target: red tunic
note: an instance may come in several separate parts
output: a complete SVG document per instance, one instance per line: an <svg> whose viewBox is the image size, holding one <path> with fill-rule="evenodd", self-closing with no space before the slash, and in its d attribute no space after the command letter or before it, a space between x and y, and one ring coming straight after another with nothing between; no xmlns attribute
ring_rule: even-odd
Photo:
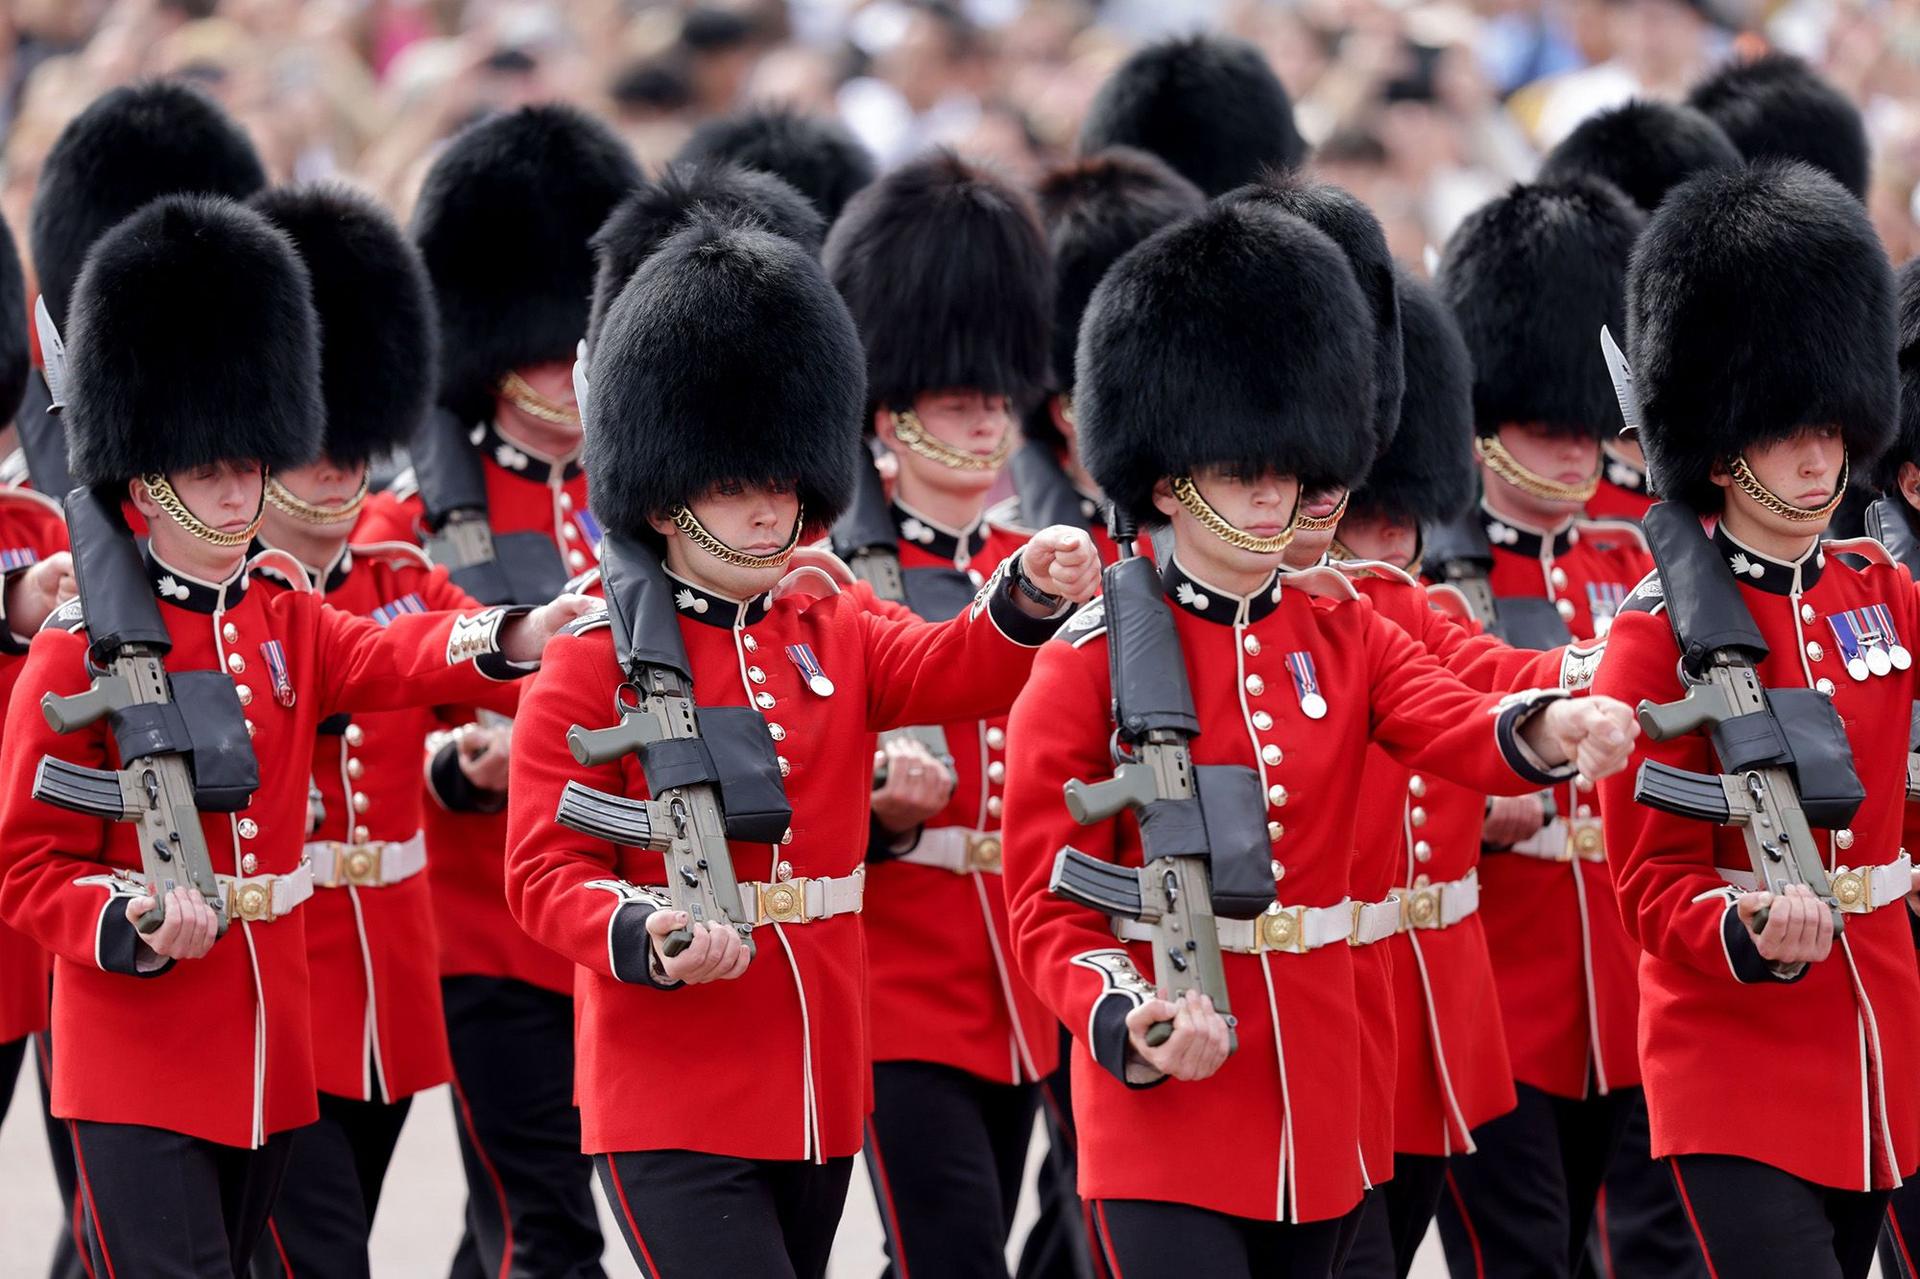
<svg viewBox="0 0 1920 1279"><path fill-rule="evenodd" d="M1132 816L1083 828L1071 820L1060 798L1064 781L1110 776L1110 680L1100 612L1084 610L1040 659L1012 717L1008 799L1007 882L1020 967L1075 1037L1072 1064L1082 1197L1171 1200L1250 1219L1311 1221L1338 1217L1362 1195L1360 1045L1352 949L1344 940L1302 953L1227 953L1223 956L1240 1049L1215 1076L1197 1083L1160 1081L1145 1089L1127 1084L1125 1014L1143 998L1153 963L1149 944L1118 942L1107 918L1047 891L1057 851L1067 843L1093 856L1138 866L1139 832ZM1527 705L1467 690L1363 599L1325 607L1308 593L1319 575L1290 575L1247 598L1236 597L1191 577L1171 558L1164 571L1199 718L1194 763L1250 766L1261 775L1281 905L1340 909L1350 896L1354 864L1354 786L1372 741L1419 766L1495 793L1520 793L1542 784L1542 772L1521 776L1513 729ZM1292 673L1308 662L1329 714L1310 719ZM1168 1136L1203 1143L1190 1158L1169 1156Z"/></svg>
<svg viewBox="0 0 1920 1279"><path fill-rule="evenodd" d="M35 800L30 793L36 767L46 755L100 768L118 766L106 721L63 736L47 727L36 698L21 696L9 708L0 769L0 915L55 953L53 1113L58 1117L159 1126L228 1145L256 1146L272 1133L310 1123L317 1115L304 912L265 922L235 921L206 956L143 976L131 976L136 948L124 901L144 890L111 872L140 867L134 823L103 823ZM319 721L338 713L389 708L411 700L461 700L485 696L489 680L468 660L491 625L444 614L404 616L385 627L329 609L314 592L252 586L245 571L221 586L202 583L149 560L162 616L173 638L170 671L225 669L239 687L260 768L260 785L246 809L201 815L216 873L282 875L296 871L303 857L312 744ZM89 686L78 602L60 609L32 642L22 687L71 695Z"/></svg>
<svg viewBox="0 0 1920 1279"><path fill-rule="evenodd" d="M643 924L665 874L658 853L605 843L573 832L552 820L558 797L569 779L618 795L646 796L645 778L633 756L597 768L576 765L563 740L570 725L608 726L621 675L607 626L591 618L549 647L543 675L523 698L512 765L507 893L513 912L529 932L577 966L576 1083L585 1152L685 1149L752 1159L793 1160L850 1156L861 1147L863 1121L872 1104L866 945L858 915L758 927L755 957L740 979L664 989L651 972ZM989 714L1009 704L1025 679L1037 644L1056 628L1019 613L995 575L977 604L948 623L919 623L882 615L864 584L809 604L794 596L737 603L684 584L676 593L682 632L701 704L758 708L780 753L793 815L789 838L778 845L731 844L736 875L743 881L860 875L867 844L874 733L885 728ZM789 647L805 645L833 687L825 696L808 686Z"/></svg>
<svg viewBox="0 0 1920 1279"><path fill-rule="evenodd" d="M1586 513L1594 519L1638 522L1655 500L1649 491L1646 470L1628 460L1608 454L1604 459L1601 481L1595 495L1586 503Z"/></svg>
<svg viewBox="0 0 1920 1279"><path fill-rule="evenodd" d="M865 914L870 970L874 1060L938 1062L998 1083L1036 1082L1058 1065L1058 1037L1051 1016L1012 966L1003 881L996 852L989 851L990 868L963 872L896 859L876 861L868 869L870 894ZM1006 777L1006 715L941 724L957 778L951 802L927 823L921 842L999 834ZM944 570L966 575L975 587L1024 545L1027 535L984 520L965 532L944 530L896 505L901 566L911 582L917 570ZM965 592L956 595L956 606L966 604Z"/></svg>
<svg viewBox="0 0 1920 1279"><path fill-rule="evenodd" d="M1640 963L1639 1039L1655 1156L1717 1152L1761 1161L1820 1185L1857 1191L1890 1187L1920 1164L1920 1101L1910 1084L1920 1076L1920 985L1907 909L1897 902L1864 915L1850 914L1830 956L1789 985L1771 976L1734 919L1729 882L1719 872L1752 870L1740 832L1663 814L1630 801L1641 758L1710 774L1718 770L1705 737L1690 735L1663 744L1641 737L1634 764L1602 785L1606 828L1626 928L1645 951ZM1901 645L1912 647L1920 633L1914 582L1895 565L1852 568L1816 547L1797 569L1746 550L1720 532L1715 538L1741 582L1741 595L1771 650L1759 671L1766 687L1827 689L1843 722L1866 797L1848 831L1814 832L1829 867L1873 868L1899 858L1910 710L1916 695L1915 670L1851 679L1830 620L1860 607L1884 606ZM1593 690L1630 701L1678 699L1677 652L1656 582L1640 590L1613 630ZM1761 1078L1776 1104L1761 1111L1743 1103Z"/></svg>
<svg viewBox="0 0 1920 1279"><path fill-rule="evenodd" d="M461 927L439 929L441 974L513 978L564 995L573 991L572 965L526 936L506 910L502 864L507 835L506 813L448 812L428 790L424 821L431 884L438 918L461 921ZM486 433L481 442L490 526L498 533L541 532L551 537L571 575L596 566L600 532L588 509L587 480L576 464L551 462ZM402 541L417 545L424 541L424 502L406 482L370 498L352 537L356 543Z"/></svg>
<svg viewBox="0 0 1920 1279"><path fill-rule="evenodd" d="M1575 1098L1639 1083L1640 1073L1633 1045L1636 951L1618 924L1609 875L1603 860L1547 860L1522 853L1496 852L1481 861L1482 915L1496 975L1514 1078L1553 1095ZM1483 511L1483 521L1495 557L1490 583L1496 596L1542 596L1554 602L1576 642L1604 636L1622 600L1653 566L1635 527L1576 520L1552 537ZM1568 784L1553 789L1559 817L1533 839L1554 846L1593 841L1600 833L1593 797Z"/></svg>
<svg viewBox="0 0 1920 1279"><path fill-rule="evenodd" d="M46 1028L51 957L24 934L0 922L0 1043L8 1043ZM33 490L0 487L0 593L14 574L53 554L68 549L64 521L58 506ZM0 601L0 707L5 705L21 672L29 636L14 637Z"/></svg>
<svg viewBox="0 0 1920 1279"><path fill-rule="evenodd" d="M446 1081L451 1074L440 994L436 932L428 875L417 873L395 883L321 887L303 910L311 975L316 1079L320 1092L357 1099L396 1101ZM433 710L416 707L343 716L322 725L314 746L313 779L323 801L324 819L306 838L315 865L336 863L341 850L421 840L420 743L440 723ZM329 607L384 625L405 613L473 609L479 606L411 545L392 543L349 547L320 584ZM509 714L517 703L517 683L492 689L490 708Z"/></svg>

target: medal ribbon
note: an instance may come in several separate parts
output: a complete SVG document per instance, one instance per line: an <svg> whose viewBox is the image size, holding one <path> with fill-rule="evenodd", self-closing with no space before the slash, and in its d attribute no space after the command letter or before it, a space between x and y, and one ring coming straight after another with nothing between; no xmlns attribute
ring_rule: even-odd
<svg viewBox="0 0 1920 1279"><path fill-rule="evenodd" d="M1318 689L1316 671L1311 653L1304 651L1295 651L1287 654L1285 660L1296 690L1297 697L1311 718L1320 718L1307 709L1311 704L1309 698L1323 702Z"/></svg>
<svg viewBox="0 0 1920 1279"><path fill-rule="evenodd" d="M786 653L811 691L821 696L829 696L833 690L833 685L826 675L810 645L801 643L784 646Z"/></svg>
<svg viewBox="0 0 1920 1279"><path fill-rule="evenodd" d="M375 609L370 615L375 622L384 627L400 615L412 613L424 613L428 611L421 597L416 593L410 593L394 600Z"/></svg>
<svg viewBox="0 0 1920 1279"><path fill-rule="evenodd" d="M294 692L283 646L277 639L260 644L260 650L268 668L273 684L276 698L283 707L291 707L294 702Z"/></svg>

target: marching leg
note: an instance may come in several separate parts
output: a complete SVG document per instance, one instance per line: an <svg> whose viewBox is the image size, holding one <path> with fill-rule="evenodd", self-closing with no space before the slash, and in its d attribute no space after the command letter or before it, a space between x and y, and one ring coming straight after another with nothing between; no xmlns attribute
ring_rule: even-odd
<svg viewBox="0 0 1920 1279"><path fill-rule="evenodd" d="M1833 1191L1756 1161L1731 1156L1689 1155L1668 1160L1685 1211L1705 1254L1709 1273L1727 1278L1738 1275L1791 1275L1799 1279L1864 1279L1872 1265L1874 1244L1888 1197L1886 1192Z"/></svg>
<svg viewBox="0 0 1920 1279"><path fill-rule="evenodd" d="M50 1031L43 1031L34 1036L34 1057L40 1096L40 1106L50 1157L64 1214L64 1227L57 1238L48 1279L91 1279L94 1273L87 1247L83 1208L77 1192L78 1182L70 1130L67 1121L52 1117L51 1108L52 1053Z"/></svg>
<svg viewBox="0 0 1920 1279"><path fill-rule="evenodd" d="M1025 1242L1015 1272L1016 1279L1092 1279L1101 1274L1091 1257L1089 1215L1077 1192L1077 1139L1071 1108L1071 1034L1060 1028L1059 1066L1041 1083L1041 1099L1051 1147L1040 1168L1037 1183L1039 1215Z"/></svg>
<svg viewBox="0 0 1920 1279"><path fill-rule="evenodd" d="M1920 1181L1910 1180L1892 1192L1879 1248L1879 1256L1884 1279L1920 1279L1920 1212Z"/></svg>
<svg viewBox="0 0 1920 1279"><path fill-rule="evenodd" d="M369 1275L368 1241L381 1185L411 1099L392 1104L320 1095L321 1119L294 1133L288 1169L268 1226L269 1245L257 1249L253 1264L255 1279L267 1279L284 1274L296 1279L324 1275L343 1279Z"/></svg>
<svg viewBox="0 0 1920 1279"><path fill-rule="evenodd" d="M0 1122L4 1122L16 1084L28 1041L27 1036L0 1044Z"/></svg>
<svg viewBox="0 0 1920 1279"><path fill-rule="evenodd" d="M663 1150L594 1155L592 1162L608 1203L644 1279L697 1275L735 1275L766 1279L812 1279L822 1273L852 1168L851 1157L830 1160L823 1166L797 1161L758 1161L680 1150ZM796 1252L811 1269L802 1271L796 1263ZM790 1234L788 1222L807 1221Z"/></svg>
<svg viewBox="0 0 1920 1279"><path fill-rule="evenodd" d="M1567 1251L1568 1190L1553 1097L1520 1083L1516 1108L1474 1130L1476 1153L1451 1157L1438 1217L1450 1273L1459 1277L1519 1273L1562 1277L1569 1273Z"/></svg>
<svg viewBox="0 0 1920 1279"><path fill-rule="evenodd" d="M1354 1238L1337 1272L1342 1279L1391 1279L1395 1272L1394 1246L1385 1191L1398 1182L1400 1156L1396 1155L1396 1179L1385 1186L1369 1189L1362 1203L1354 1230Z"/></svg>
<svg viewBox="0 0 1920 1279"><path fill-rule="evenodd" d="M1167 1202L1136 1200L1103 1200L1091 1204L1097 1238L1110 1273L1128 1279L1182 1279L1203 1273L1213 1279L1252 1279L1252 1261L1241 1223L1233 1218L1199 1208Z"/></svg>
<svg viewBox="0 0 1920 1279"><path fill-rule="evenodd" d="M762 1165L774 1186L776 1209L793 1269L798 1279L820 1279L826 1273L855 1162L852 1156L827 1160L824 1166L801 1162Z"/></svg>
<svg viewBox="0 0 1920 1279"><path fill-rule="evenodd" d="M1705 1279L1704 1263L1667 1169L1652 1158L1644 1094L1634 1104L1619 1148L1608 1170L1604 1188L1605 1217L1596 1221L1595 1236L1610 1264L1599 1272L1603 1279Z"/></svg>
<svg viewBox="0 0 1920 1279"><path fill-rule="evenodd" d="M1396 1279L1405 1279L1433 1220L1444 1189L1448 1160L1440 1157L1396 1153L1394 1178L1383 1187L1388 1231L1392 1244Z"/></svg>
<svg viewBox="0 0 1920 1279"><path fill-rule="evenodd" d="M1636 1108L1644 1107L1640 1090L1633 1089L1577 1100L1551 1098L1566 1193L1566 1229L1565 1264L1571 1274L1579 1271L1600 1190Z"/></svg>

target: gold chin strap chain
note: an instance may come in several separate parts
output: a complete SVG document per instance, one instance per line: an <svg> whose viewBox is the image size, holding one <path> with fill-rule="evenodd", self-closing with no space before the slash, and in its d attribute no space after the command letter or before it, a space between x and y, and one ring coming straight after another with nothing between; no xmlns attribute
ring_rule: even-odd
<svg viewBox="0 0 1920 1279"><path fill-rule="evenodd" d="M1295 531L1325 531L1335 528L1346 514L1351 492L1343 490L1341 497L1337 505L1327 516L1316 518L1301 512L1297 514L1294 524Z"/></svg>
<svg viewBox="0 0 1920 1279"><path fill-rule="evenodd" d="M1171 487L1172 494L1204 528L1230 546L1261 554L1273 554L1284 550L1294 540L1299 520L1299 504L1297 500L1287 526L1279 533L1265 538L1250 534L1231 524L1213 508L1200 493L1190 477L1183 476L1172 479Z"/></svg>
<svg viewBox="0 0 1920 1279"><path fill-rule="evenodd" d="M265 516L265 492L253 518L245 530L237 533L226 533L206 524L186 506L163 474L149 472L140 478L150 498L177 524L194 537L218 547L244 546L250 543L260 528Z"/></svg>
<svg viewBox="0 0 1920 1279"><path fill-rule="evenodd" d="M369 479L364 474L356 494L343 506L329 507L312 504L292 493L275 477L268 477L265 487L265 499L283 513L301 522L318 526L328 526L351 522L357 517L369 493Z"/></svg>
<svg viewBox="0 0 1920 1279"><path fill-rule="evenodd" d="M753 555L728 546L706 529L688 507L682 505L672 513L673 524L693 543L724 563L746 568L758 569L782 567L791 559L797 549L805 521L804 507L797 510L792 532L785 545L775 552L762 556Z"/></svg>
<svg viewBox="0 0 1920 1279"><path fill-rule="evenodd" d="M1598 468L1590 479L1577 485L1563 484L1543 477L1521 465L1506 449L1497 436L1476 436L1474 445L1476 454L1494 475L1531 496L1550 501L1583 503L1592 498L1599 488L1600 472Z"/></svg>
<svg viewBox="0 0 1920 1279"><path fill-rule="evenodd" d="M898 438L908 449L922 457L953 469L964 471L989 471L997 469L1004 464L1013 447L1014 431L1009 423L994 451L985 457L957 448L930 435L913 409L893 412L892 418Z"/></svg>
<svg viewBox="0 0 1920 1279"><path fill-rule="evenodd" d="M500 394L519 410L534 418L558 425L577 426L581 425L581 414L578 406L562 404L543 395L528 383L516 372L509 372L499 381Z"/></svg>
<svg viewBox="0 0 1920 1279"><path fill-rule="evenodd" d="M1818 508L1803 508L1792 505L1768 489L1753 473L1743 456L1736 456L1728 465L1729 472L1736 485L1753 501L1767 510L1790 522L1811 522L1825 519L1830 516L1844 498L1847 488L1850 462L1844 458L1839 480L1831 497Z"/></svg>

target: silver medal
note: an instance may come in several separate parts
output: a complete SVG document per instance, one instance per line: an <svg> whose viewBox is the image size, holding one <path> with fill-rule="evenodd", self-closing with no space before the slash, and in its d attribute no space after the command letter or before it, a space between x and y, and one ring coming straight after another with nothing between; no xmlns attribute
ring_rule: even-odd
<svg viewBox="0 0 1920 1279"><path fill-rule="evenodd" d="M1847 660L1846 669L1849 676L1856 681L1865 681L1869 676L1869 670L1867 662L1858 655Z"/></svg>
<svg viewBox="0 0 1920 1279"><path fill-rule="evenodd" d="M1912 657L1908 649L1897 643L1892 645L1889 651L1893 668L1900 671L1907 671L1912 665Z"/></svg>
<svg viewBox="0 0 1920 1279"><path fill-rule="evenodd" d="M808 686L812 692L821 697L830 697L835 691L835 686L831 680L822 673L811 676L808 681Z"/></svg>
<svg viewBox="0 0 1920 1279"><path fill-rule="evenodd" d="M1865 657L1866 662L1874 676L1884 677L1890 673L1893 668L1893 662L1886 650L1876 645L1866 650Z"/></svg>
<svg viewBox="0 0 1920 1279"><path fill-rule="evenodd" d="M1300 700L1301 709L1308 718L1315 720L1323 719L1328 714L1328 706L1325 700L1319 693L1310 692L1303 695Z"/></svg>

